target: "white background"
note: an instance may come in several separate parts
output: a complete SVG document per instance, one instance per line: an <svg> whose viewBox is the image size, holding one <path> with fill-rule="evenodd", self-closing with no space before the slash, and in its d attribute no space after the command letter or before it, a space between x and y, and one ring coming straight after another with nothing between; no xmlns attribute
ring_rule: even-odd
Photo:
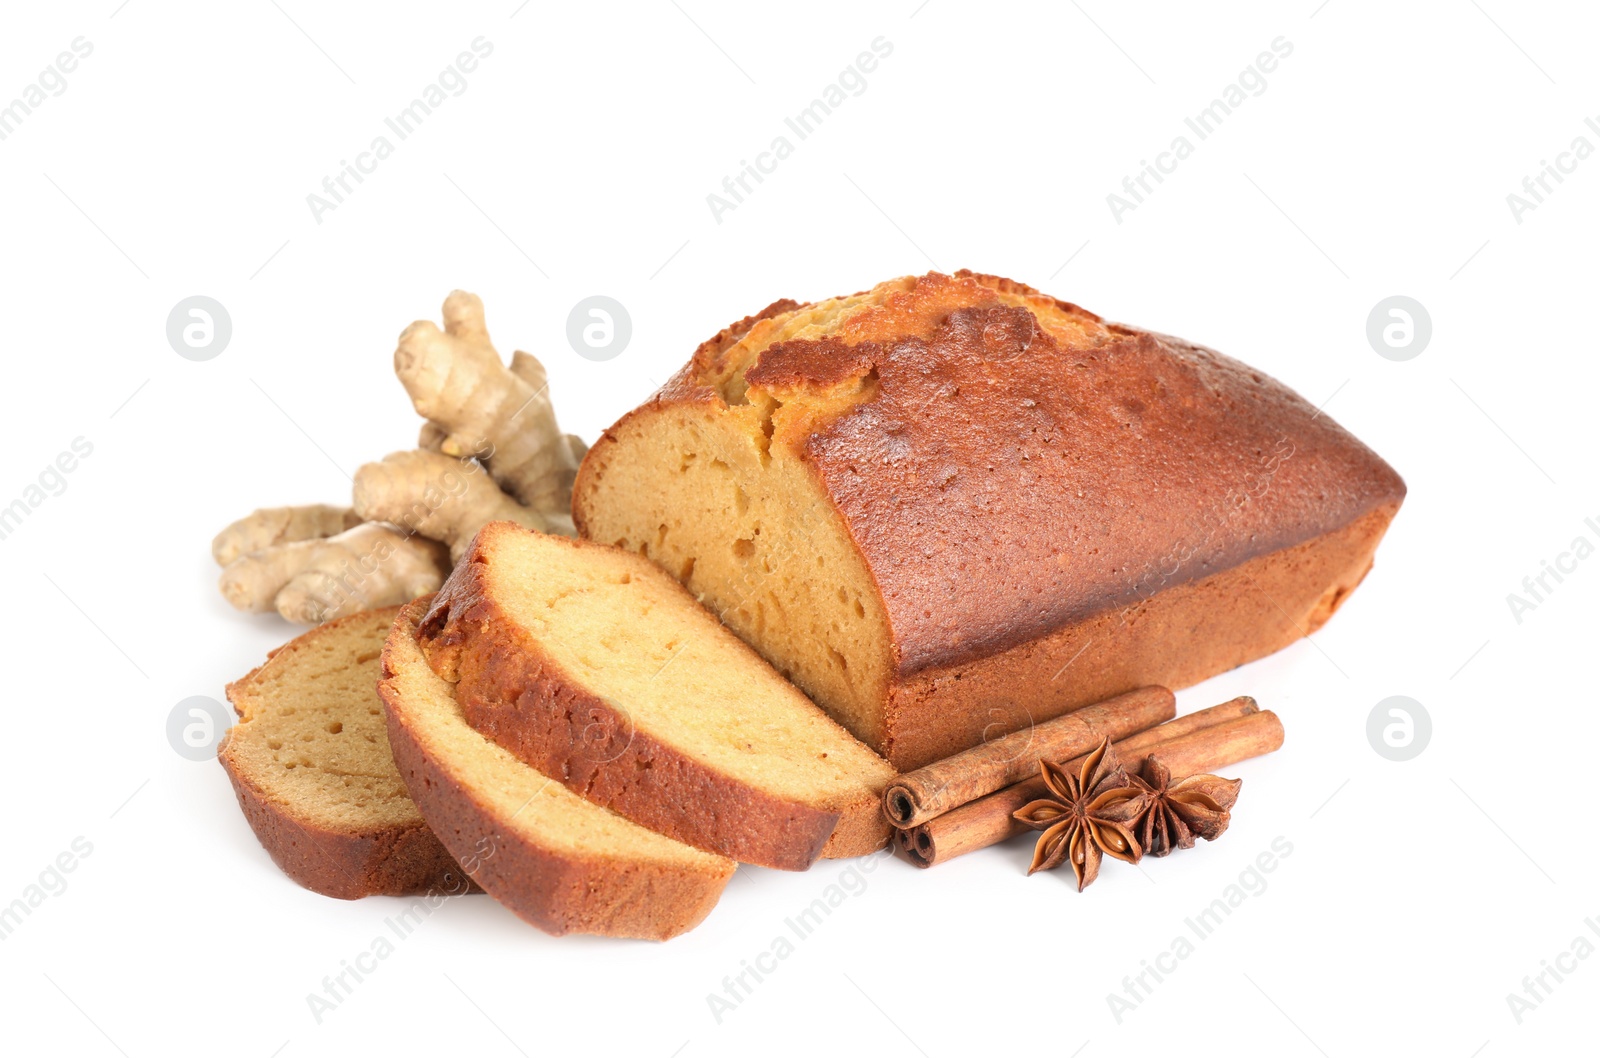
<svg viewBox="0 0 1600 1058"><path fill-rule="evenodd" d="M1506 197L1600 117L1593 10L1500 1L1195 5L810 4L793 10L687 0L614 5L202 3L11 6L0 34L0 103L82 35L94 51L0 146L0 279L7 330L0 505L11 502L78 436L95 450L0 548L6 586L7 766L1 773L0 904L11 902L80 835L94 850L0 947L0 1029L8 1053L309 1055L366 1052L729 1054L824 1052L957 1055L1026 1042L1052 1053L1499 1055L1590 1052L1600 957L1585 961L1518 1025L1506 1001L1600 916L1593 831L1594 635L1600 561L1584 562L1518 623L1505 598L1600 517L1593 463L1598 160L1587 160L1519 225ZM1209 343L1286 381L1393 462L1411 490L1366 584L1315 639L1181 693L1184 711L1250 692L1285 719L1285 750L1230 770L1246 781L1232 828L1220 842L1136 869L1113 863L1083 896L1065 871L1026 879L1026 840L921 873L891 858L720 1025L706 1001L852 865L826 862L804 875L742 868L706 924L667 945L543 936L484 897L451 901L318 1025L305 999L373 940L399 901L338 902L301 891L277 872L241 817L220 767L179 758L164 727L181 698L215 696L292 632L277 619L236 615L217 597L207 545L216 529L258 505L345 499L356 466L413 443L417 421L389 366L396 334L458 286L481 293L502 352L524 347L545 361L564 426L592 439L724 324L783 296L813 300L937 266L1010 275L1109 316ZM338 208L315 222L305 199L480 35L494 54ZM1105 199L1281 35L1294 52L1140 207L1115 221ZM738 209L715 221L706 199L880 35L894 52ZM1107 1001L1281 835L1294 851L1120 1026ZM632 314L632 344L606 364L579 358L564 341L567 311L592 293L618 298ZM164 336L171 307L194 293L220 299L233 319L232 343L213 361L181 360ZM1369 310L1393 293L1418 298L1433 318L1432 343L1408 363L1380 358L1364 336ZM1373 705L1397 693L1417 698L1433 718L1432 743L1409 763L1382 759L1365 734Z"/></svg>

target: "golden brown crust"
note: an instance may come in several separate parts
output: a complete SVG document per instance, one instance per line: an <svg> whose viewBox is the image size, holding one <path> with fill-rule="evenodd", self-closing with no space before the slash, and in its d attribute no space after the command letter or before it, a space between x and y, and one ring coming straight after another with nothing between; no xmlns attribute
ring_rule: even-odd
<svg viewBox="0 0 1600 1058"><path fill-rule="evenodd" d="M901 677L997 654L1094 615L1331 532L1404 495L1400 479L1382 460L1287 388L1211 350L1142 332L1130 332L1097 349L1064 350L1027 309L998 306L954 310L931 336L849 347L848 363L877 373L876 395L793 441L835 502L884 597ZM751 389L831 384L842 359L836 341L789 342L768 348L745 377Z"/></svg>
<svg viewBox="0 0 1600 1058"><path fill-rule="evenodd" d="M703 921L717 901L735 866L725 860L697 872L642 857L630 862L558 852L525 837L455 777L454 769L437 757L415 727L397 679L397 638L416 638L417 627L432 598L423 598L403 609L384 654L384 678L378 685L388 723L390 743L403 778L423 814L446 847L472 867L473 880L522 919L555 936L571 932L662 940L678 935Z"/></svg>
<svg viewBox="0 0 1600 1058"><path fill-rule="evenodd" d="M882 283L883 296L795 339L765 345L744 372L740 399L767 403L773 451L790 451L809 467L844 522L882 599L891 630L888 648L895 676L884 701L885 739L875 746L902 770L977 741L967 721L991 709L968 683L964 695L928 690L952 684L969 668L989 674L983 685L1024 723L1094 699L1045 684L1027 658L1055 657L1053 647L1116 617L1119 641L1096 646L1126 659L1105 661L1105 694L1152 682L1180 687L1287 645L1283 628L1315 623L1309 607L1353 588L1406 491L1402 480L1382 459L1287 387L1218 352L1177 339L1117 324L1008 280L965 272ZM699 352L671 387L621 421L693 402L711 418L728 411L706 370L712 359ZM1244 585L1250 569L1273 562L1288 618L1254 606L1240 606L1201 585ZM583 529L598 478L618 454L615 427L588 454L574 496L575 520ZM1172 618L1170 650L1185 660L1168 663L1117 615L1153 611ZM781 319L732 328L778 335ZM1164 601L1187 586L1204 605ZM717 362L731 358L734 338L719 345Z"/></svg>
<svg viewBox="0 0 1600 1058"><path fill-rule="evenodd" d="M226 757L219 754L241 808L258 840L283 872L303 888L338 899L356 899L371 895L403 896L436 893L452 895L477 890L425 823L379 828L367 833L342 832L297 819L263 792Z"/></svg>
<svg viewBox="0 0 1600 1058"><path fill-rule="evenodd" d="M882 791L874 795L862 795L856 802L841 806L839 821L819 854L820 859L846 859L871 854L888 846L894 830L882 811Z"/></svg>
<svg viewBox="0 0 1600 1058"><path fill-rule="evenodd" d="M437 596L418 633L433 670L456 683L456 695L471 726L511 753L585 797L659 833L746 863L788 870L805 870L821 853L840 818L836 812L782 798L726 775L653 736L632 723L622 707L590 692L543 651L495 599L485 580L486 551L500 532L521 531L507 522L487 525ZM549 538L552 545L584 549L596 545L564 538ZM865 839L851 836L851 848Z"/></svg>
<svg viewBox="0 0 1600 1058"><path fill-rule="evenodd" d="M920 767L982 742L997 730L1015 730L1153 681L1177 690L1283 648L1316 630L1347 597L1371 567L1373 553L1394 511L1385 508L1316 540L1258 557L1210 577L1173 586L1124 609L1103 612L1068 625L1036 641L979 660L921 672L892 686L886 703L889 758L904 771ZM981 711L966 707L972 700L986 703Z"/></svg>
<svg viewBox="0 0 1600 1058"><path fill-rule="evenodd" d="M298 815L263 788L235 752L229 732L218 745L218 759L226 771L247 822L276 865L295 882L317 893L341 899L355 899L370 895L454 894L476 889L418 815L413 822L355 830L328 828ZM264 670L280 658L287 660L298 650L313 649L316 642L346 626L374 618L372 612L347 616L324 624L269 652L267 662L227 686L227 696L242 713L241 704L256 693ZM399 612L398 606L379 612L391 621Z"/></svg>
<svg viewBox="0 0 1600 1058"><path fill-rule="evenodd" d="M697 347L691 359L691 365L698 376L703 377L714 373L719 368L722 356L731 347L746 337L757 323L772 318L801 307L799 303L789 299L780 299L770 304L759 312L730 324Z"/></svg>

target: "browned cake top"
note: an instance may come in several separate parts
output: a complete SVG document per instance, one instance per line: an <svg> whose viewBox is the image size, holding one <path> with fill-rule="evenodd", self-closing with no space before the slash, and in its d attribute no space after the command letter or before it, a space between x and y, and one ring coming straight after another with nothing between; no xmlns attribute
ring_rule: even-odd
<svg viewBox="0 0 1600 1058"><path fill-rule="evenodd" d="M990 655L1082 619L1329 532L1404 496L1403 482L1384 461L1290 389L1228 357L1186 342L1115 324L1006 280L963 272L891 281L865 293L808 306L783 301L706 342L657 400L756 405L766 415L771 443L811 463L831 495L884 596L902 674Z"/></svg>

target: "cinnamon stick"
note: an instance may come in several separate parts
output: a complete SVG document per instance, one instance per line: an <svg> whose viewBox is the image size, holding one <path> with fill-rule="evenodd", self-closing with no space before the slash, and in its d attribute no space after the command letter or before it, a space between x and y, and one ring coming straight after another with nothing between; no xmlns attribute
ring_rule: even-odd
<svg viewBox="0 0 1600 1058"><path fill-rule="evenodd" d="M1152 754L1168 764L1174 780L1208 771L1277 749L1282 743L1282 726L1274 712L1259 710L1253 698L1240 697L1135 734L1113 745L1120 758L1131 767ZM895 845L918 867L930 867L1027 831L1011 814L1047 792L1041 778L1033 777L971 802L912 828L895 832ZM1081 764L1081 757L1066 764L1069 771Z"/></svg>
<svg viewBox="0 0 1600 1058"><path fill-rule="evenodd" d="M898 777L884 792L884 812L890 823L899 828L913 827L961 805L1037 774L1041 758L1056 761L1087 753L1107 737L1115 741L1171 719L1176 711L1174 694L1164 687L1150 686L1131 691L991 741Z"/></svg>
<svg viewBox="0 0 1600 1058"><path fill-rule="evenodd" d="M1136 733L1114 743L1113 748L1126 767L1135 767L1157 744L1180 738L1234 719L1259 712L1258 702L1251 696L1239 696L1224 703L1194 712ZM1074 769L1083 762L1080 757L1069 762L1069 770Z"/></svg>
<svg viewBox="0 0 1600 1058"><path fill-rule="evenodd" d="M1137 758L1126 759L1128 768L1140 766L1145 758L1154 758L1167 767L1174 780L1213 771L1249 758L1275 751L1282 746L1284 735L1282 725L1274 713L1267 711L1236 718L1195 732L1185 737L1159 743Z"/></svg>

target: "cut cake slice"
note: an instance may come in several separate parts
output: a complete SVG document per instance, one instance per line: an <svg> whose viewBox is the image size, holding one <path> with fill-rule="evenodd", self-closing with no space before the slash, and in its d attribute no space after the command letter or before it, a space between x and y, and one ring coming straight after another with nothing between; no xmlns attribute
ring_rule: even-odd
<svg viewBox="0 0 1600 1058"><path fill-rule="evenodd" d="M350 899L376 894L465 893L471 886L410 799L389 750L380 701L375 690L381 651L399 608L363 612L319 626L274 651L266 663L226 688L240 719L219 744L218 753L248 822L277 865L299 885L329 896Z"/></svg>
<svg viewBox="0 0 1600 1058"><path fill-rule="evenodd" d="M736 866L730 860L690 847L635 824L570 792L469 727L449 683L435 676L421 652L415 632L429 600L423 599L404 607L387 641L378 691L384 703L393 755L418 807L446 847L456 855L483 889L528 922L553 935L571 932L651 939L668 939L700 923L715 904Z"/></svg>
<svg viewBox="0 0 1600 1058"><path fill-rule="evenodd" d="M521 758L589 798L661 833L744 862L783 869L806 869L818 855L857 856L884 846L890 831L880 806L881 791L895 773L892 767L838 725L728 630L672 577L637 555L599 544L535 533L510 523L492 523L484 528L435 600L420 629L421 644L435 672L454 683L468 723Z"/></svg>

